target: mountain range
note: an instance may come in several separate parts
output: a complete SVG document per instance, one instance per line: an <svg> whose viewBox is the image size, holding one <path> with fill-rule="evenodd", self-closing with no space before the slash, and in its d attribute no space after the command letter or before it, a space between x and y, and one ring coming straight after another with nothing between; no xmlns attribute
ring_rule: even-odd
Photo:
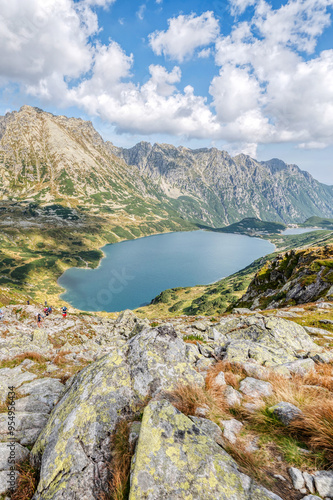
<svg viewBox="0 0 333 500"><path fill-rule="evenodd" d="M41 205L65 202L66 206L101 213L149 214L155 220L163 215L172 214L192 222L218 227L236 222L246 217L256 217L263 220L282 222L302 222L310 216L333 217L333 187L318 182L308 173L277 159L261 162L243 154L232 157L226 152L214 148L193 150L185 147L141 142L130 149L118 148L108 141L104 141L91 122L80 119L54 115L37 108L23 106L18 112L14 111L0 118L0 200L31 200Z"/></svg>

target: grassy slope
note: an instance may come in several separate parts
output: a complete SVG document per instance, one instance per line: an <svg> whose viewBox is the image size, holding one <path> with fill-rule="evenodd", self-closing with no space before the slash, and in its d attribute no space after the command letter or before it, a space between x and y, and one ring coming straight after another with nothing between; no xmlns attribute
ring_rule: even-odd
<svg viewBox="0 0 333 500"><path fill-rule="evenodd" d="M326 229L333 229L333 219L327 219L315 216L313 216L305 221L302 225L301 223L300 226L305 227L320 227Z"/></svg>
<svg viewBox="0 0 333 500"><path fill-rule="evenodd" d="M85 215L81 221L71 221L69 226L66 221L56 218L49 220L37 217L33 221L34 225L30 225L32 218L30 213L26 214L26 210L20 204L0 213L0 304L18 303L27 301L43 303L46 299L55 306L60 305L59 295L63 290L57 283L57 279L69 267L97 267L103 254L99 249L106 244L168 231L193 230L195 226L179 218L170 216L167 212L163 213L164 217L154 215L140 216L129 215L121 212L113 216ZM10 213L10 223L5 221Z"/></svg>
<svg viewBox="0 0 333 500"><path fill-rule="evenodd" d="M263 221L259 219L255 218L246 218L238 222L218 230L222 232L235 233L240 232L243 234L261 233L262 232L271 234L278 233L284 230L287 226L282 223Z"/></svg>

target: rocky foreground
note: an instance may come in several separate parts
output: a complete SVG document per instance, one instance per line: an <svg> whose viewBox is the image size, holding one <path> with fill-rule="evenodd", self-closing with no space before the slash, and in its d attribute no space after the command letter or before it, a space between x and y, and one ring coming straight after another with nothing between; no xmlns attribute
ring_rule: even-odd
<svg viewBox="0 0 333 500"><path fill-rule="evenodd" d="M78 499L187 499L260 500L333 498L333 444L320 448L317 435L309 435L309 419L312 414L317 418L311 432L319 432L322 422L328 422L325 436L332 440L333 390L333 352L326 346L331 344L333 335L329 330L307 329L280 316L297 316L297 310L264 313L240 310L216 320L179 317L166 324L139 319L130 311L125 311L115 320L85 314L73 315L63 321L60 314L52 314L38 330L35 323L36 306L8 306L0 323L0 398L0 494L5 498L8 487L8 439L15 439L16 461L30 463L36 482L30 495L19 493L23 480L17 467L18 487L15 498L39 500ZM15 387L15 436L8 436L8 387ZM274 433L293 446L293 454L282 451ZM318 310L333 311L332 302L316 304ZM320 414L320 407L328 409L328 419Z"/></svg>

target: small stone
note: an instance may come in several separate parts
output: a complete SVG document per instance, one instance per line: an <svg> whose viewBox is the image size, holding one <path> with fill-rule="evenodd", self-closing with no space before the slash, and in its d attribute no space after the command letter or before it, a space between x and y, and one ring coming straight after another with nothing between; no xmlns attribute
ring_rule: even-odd
<svg viewBox="0 0 333 500"><path fill-rule="evenodd" d="M314 480L316 489L319 495L323 497L329 496L333 496L333 471L319 471L314 474Z"/></svg>
<svg viewBox="0 0 333 500"><path fill-rule="evenodd" d="M221 386L221 387L226 385L225 377L223 372L221 372L214 378L214 382L217 386Z"/></svg>
<svg viewBox="0 0 333 500"><path fill-rule="evenodd" d="M315 495L309 494L311 495L308 495L302 498L302 500L319 500L317 499L321 500L319 499L321 498Z"/></svg>
<svg viewBox="0 0 333 500"><path fill-rule="evenodd" d="M204 405L206 406L198 407L195 412L195 416L204 418L208 415L209 411L209 410L208 406Z"/></svg>
<svg viewBox="0 0 333 500"><path fill-rule="evenodd" d="M315 362L311 359L307 358L309 359L299 359L295 361L289 363L285 363L284 365L291 373L298 374L303 376L314 369L315 367Z"/></svg>
<svg viewBox="0 0 333 500"><path fill-rule="evenodd" d="M240 391L249 396L255 398L262 397L262 396L266 397L271 396L273 392L271 383L256 379L251 377L246 377L240 384Z"/></svg>
<svg viewBox="0 0 333 500"><path fill-rule="evenodd" d="M285 482L286 480L283 476L278 474L274 474L274 477L277 479L281 480Z"/></svg>
<svg viewBox="0 0 333 500"><path fill-rule="evenodd" d="M231 419L229 420L220 420L220 424L223 425L223 435L227 440L233 444L237 441L237 436L241 431L243 427L242 423L235 419Z"/></svg>
<svg viewBox="0 0 333 500"><path fill-rule="evenodd" d="M229 407L239 406L241 404L243 396L236 390L231 386L227 385L224 391L224 395L226 402L227 403Z"/></svg>
<svg viewBox="0 0 333 500"><path fill-rule="evenodd" d="M47 366L46 371L48 373L52 373L59 370L59 367L56 365L51 363Z"/></svg>
<svg viewBox="0 0 333 500"><path fill-rule="evenodd" d="M288 472L292 481L293 485L295 489L300 490L305 487L305 481L301 471L296 468L292 467L290 467L289 469L288 467Z"/></svg>
<svg viewBox="0 0 333 500"><path fill-rule="evenodd" d="M307 472L305 470L303 473L304 481L305 479L305 484L307 488L310 492L311 494L315 493L314 480L313 476Z"/></svg>
<svg viewBox="0 0 333 500"><path fill-rule="evenodd" d="M245 447L245 450L250 453L253 453L259 450L258 442L260 438L256 437L255 438L251 440L249 444Z"/></svg>
<svg viewBox="0 0 333 500"><path fill-rule="evenodd" d="M214 362L215 361L211 358L207 358L203 357L196 362L196 365L195 365L199 372L207 372Z"/></svg>
<svg viewBox="0 0 333 500"><path fill-rule="evenodd" d="M207 324L202 321L197 321L190 325L199 331L204 332L207 330Z"/></svg>
<svg viewBox="0 0 333 500"><path fill-rule="evenodd" d="M262 400L255 400L255 402L250 403L246 403L243 405L246 410L251 413L254 413L259 409L264 406L264 404Z"/></svg>
<svg viewBox="0 0 333 500"><path fill-rule="evenodd" d="M290 403L286 402L280 402L274 406L269 408L269 412L276 416L283 424L283 425L287 426L294 420L302 415L301 410L294 405Z"/></svg>
<svg viewBox="0 0 333 500"><path fill-rule="evenodd" d="M257 364L248 362L241 363L246 373L249 377L253 377L257 379L263 380L267 380L270 374L270 371L266 368Z"/></svg>
<svg viewBox="0 0 333 500"><path fill-rule="evenodd" d="M25 367L23 368L28 369L31 368L34 364L35 366L35 362L29 359L26 359L21 363L20 367Z"/></svg>

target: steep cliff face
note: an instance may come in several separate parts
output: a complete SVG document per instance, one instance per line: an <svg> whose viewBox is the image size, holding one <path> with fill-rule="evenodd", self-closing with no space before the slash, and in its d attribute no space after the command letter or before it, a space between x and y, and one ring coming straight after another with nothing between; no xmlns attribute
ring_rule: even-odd
<svg viewBox="0 0 333 500"><path fill-rule="evenodd" d="M321 298L333 300L333 245L328 245L324 247L296 250L291 250L283 254L278 255L274 260L268 262L259 270L250 284L246 293L236 305L254 308L273 308L306 303L315 301Z"/></svg>
<svg viewBox="0 0 333 500"><path fill-rule="evenodd" d="M288 222L293 221L301 221L312 215L324 214L329 217L333 212L333 189L314 180L310 174L302 171L295 165L287 165L283 161L275 159L265 162L259 162L245 155L241 154L233 158L226 152L215 148L193 150L183 147L176 147L165 144L151 144L142 142L130 149L112 147L112 151L131 165L136 165L142 174L161 189L166 195L174 198L174 205L185 215L216 226L234 222L245 217L257 217L264 220Z"/></svg>

